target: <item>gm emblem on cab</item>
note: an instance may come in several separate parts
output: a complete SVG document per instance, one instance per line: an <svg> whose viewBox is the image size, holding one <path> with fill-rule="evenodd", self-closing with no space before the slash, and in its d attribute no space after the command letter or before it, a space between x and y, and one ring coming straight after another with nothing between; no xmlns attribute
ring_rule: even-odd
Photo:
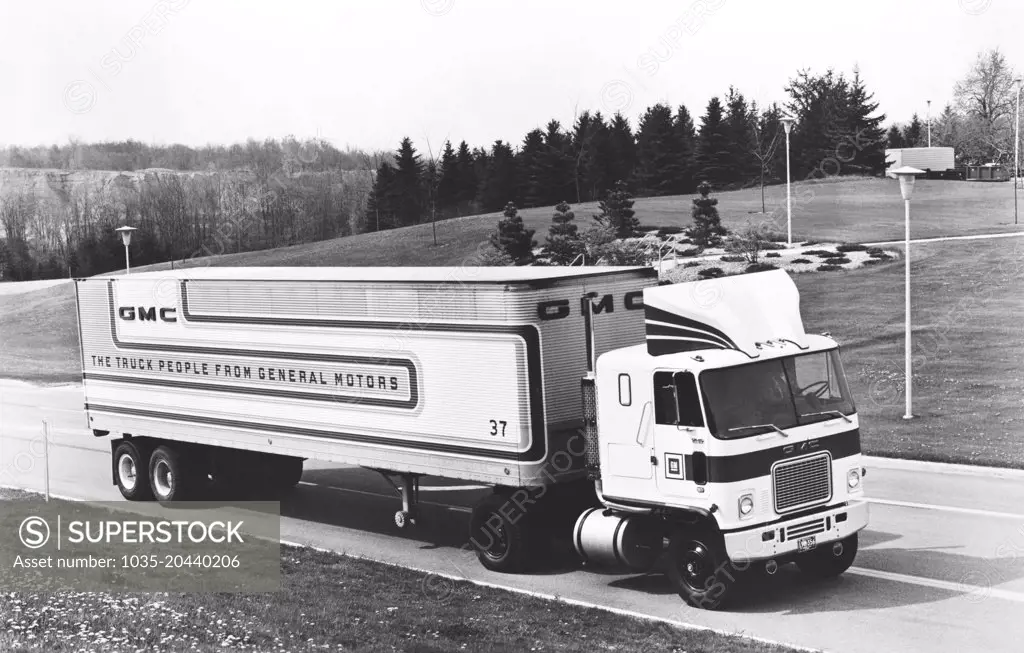
<svg viewBox="0 0 1024 653"><path fill-rule="evenodd" d="M684 479L683 456L680 454L665 453L665 474L667 478L678 479Z"/></svg>

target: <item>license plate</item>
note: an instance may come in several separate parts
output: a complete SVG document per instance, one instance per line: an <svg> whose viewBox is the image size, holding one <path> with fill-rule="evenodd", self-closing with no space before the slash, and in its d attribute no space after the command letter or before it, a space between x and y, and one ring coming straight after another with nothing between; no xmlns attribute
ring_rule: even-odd
<svg viewBox="0 0 1024 653"><path fill-rule="evenodd" d="M798 540L798 551L803 552L815 548L816 538L812 536L804 538Z"/></svg>

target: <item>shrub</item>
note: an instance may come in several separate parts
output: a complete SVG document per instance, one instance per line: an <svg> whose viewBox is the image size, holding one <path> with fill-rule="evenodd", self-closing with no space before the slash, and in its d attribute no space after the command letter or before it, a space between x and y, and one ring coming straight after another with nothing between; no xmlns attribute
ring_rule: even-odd
<svg viewBox="0 0 1024 653"><path fill-rule="evenodd" d="M746 273L759 272L777 269L779 269L774 265L762 262L761 262L749 265L745 270Z"/></svg>
<svg viewBox="0 0 1024 653"><path fill-rule="evenodd" d="M533 238L535 230L525 228L522 217L518 215L517 207L510 201L504 209L504 217L498 223L497 233L493 234L490 239L490 243L496 248L505 252L517 263L526 263L534 259L532 248L538 244Z"/></svg>
<svg viewBox="0 0 1024 653"><path fill-rule="evenodd" d="M700 197L693 199L692 215L694 224L686 233L699 246L703 247L716 246L721 242L721 238L729 232L721 224L717 208L718 200L709 196L711 185L704 181L697 187Z"/></svg>
<svg viewBox="0 0 1024 653"><path fill-rule="evenodd" d="M862 251L867 250L866 246L859 244L842 244L838 245L836 249L839 252Z"/></svg>
<svg viewBox="0 0 1024 653"><path fill-rule="evenodd" d="M620 241L604 244L598 249L597 258L601 264L615 266L649 266L657 257L643 242L634 240L630 241Z"/></svg>
<svg viewBox="0 0 1024 653"><path fill-rule="evenodd" d="M743 262L747 259L743 256L735 255L727 255L723 256L719 259L725 262Z"/></svg>
<svg viewBox="0 0 1024 653"><path fill-rule="evenodd" d="M716 278L720 277L725 276L724 271L719 268L715 267L703 269L698 272L698 276L705 279L708 278Z"/></svg>
<svg viewBox="0 0 1024 653"><path fill-rule="evenodd" d="M882 263L882 259L870 258L863 261L863 265L867 266L870 265L874 265Z"/></svg>
<svg viewBox="0 0 1024 653"><path fill-rule="evenodd" d="M662 237L672 235L680 234L683 232L683 228L678 226L667 226L661 228L657 231L657 235Z"/></svg>
<svg viewBox="0 0 1024 653"><path fill-rule="evenodd" d="M838 253L830 251L821 249L815 250L807 250L802 253L804 255L825 256L836 255Z"/></svg>
<svg viewBox="0 0 1024 653"><path fill-rule="evenodd" d="M792 261L792 263L797 264L808 264L812 263L812 261L808 259L804 258L797 258Z"/></svg>
<svg viewBox="0 0 1024 653"><path fill-rule="evenodd" d="M885 253L883 249L875 247L871 248L869 248L865 251L869 254L868 255L872 256L876 255L883 254Z"/></svg>
<svg viewBox="0 0 1024 653"><path fill-rule="evenodd" d="M765 241L762 245L762 250L783 250L788 249L784 243L780 243L775 241Z"/></svg>
<svg viewBox="0 0 1024 653"><path fill-rule="evenodd" d="M480 252L474 260L474 265L485 266L510 266L514 264L514 261L508 253L493 246L487 246Z"/></svg>
<svg viewBox="0 0 1024 653"><path fill-rule="evenodd" d="M766 235L769 241L776 243L785 243L789 240L786 234L781 232L769 230Z"/></svg>
<svg viewBox="0 0 1024 653"><path fill-rule="evenodd" d="M640 225L633 209L634 201L624 182L618 181L613 188L599 204L600 213L593 216L595 221L600 225L612 228L617 238L625 238L640 235Z"/></svg>
<svg viewBox="0 0 1024 653"><path fill-rule="evenodd" d="M769 252L765 254L766 258L780 258L781 256L779 253L775 252Z"/></svg>
<svg viewBox="0 0 1024 653"><path fill-rule="evenodd" d="M825 264L839 265L848 263L852 260L844 256L838 255L840 256L834 256L826 257L823 262Z"/></svg>
<svg viewBox="0 0 1024 653"><path fill-rule="evenodd" d="M684 251L679 252L679 256L688 257L695 256L699 254L701 250L695 247L691 247L683 250Z"/></svg>
<svg viewBox="0 0 1024 653"><path fill-rule="evenodd" d="M893 258L891 255L883 251L874 252L869 254L870 258L883 259L889 259Z"/></svg>
<svg viewBox="0 0 1024 653"><path fill-rule="evenodd" d="M686 268L698 267L702 264L701 263L696 261L689 261L685 263L684 263L683 267Z"/></svg>
<svg viewBox="0 0 1024 653"><path fill-rule="evenodd" d="M655 226L645 225L638 225L637 230L642 233L658 232L661 228Z"/></svg>
<svg viewBox="0 0 1024 653"><path fill-rule="evenodd" d="M727 251L742 254L742 259L752 264L757 263L762 252L768 249L777 249L781 247L768 240L771 232L765 223L748 223L739 232L729 236L726 242Z"/></svg>
<svg viewBox="0 0 1024 653"><path fill-rule="evenodd" d="M840 265L823 264L818 267L816 271L832 271L841 270L843 269Z"/></svg>

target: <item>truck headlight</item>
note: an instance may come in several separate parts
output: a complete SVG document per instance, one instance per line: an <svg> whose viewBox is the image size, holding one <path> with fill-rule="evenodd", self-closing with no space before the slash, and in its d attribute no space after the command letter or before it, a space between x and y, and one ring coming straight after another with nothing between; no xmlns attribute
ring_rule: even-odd
<svg viewBox="0 0 1024 653"><path fill-rule="evenodd" d="M847 482L849 490L854 490L859 488L861 484L861 473L859 468L849 469L847 476Z"/></svg>
<svg viewBox="0 0 1024 653"><path fill-rule="evenodd" d="M754 506L753 496L749 494L740 497L738 503L739 513L741 517L748 516L752 513Z"/></svg>

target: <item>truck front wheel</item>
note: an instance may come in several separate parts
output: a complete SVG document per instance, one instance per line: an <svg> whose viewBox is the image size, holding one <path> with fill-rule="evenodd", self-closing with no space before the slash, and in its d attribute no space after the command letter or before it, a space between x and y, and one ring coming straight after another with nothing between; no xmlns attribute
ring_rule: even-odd
<svg viewBox="0 0 1024 653"><path fill-rule="evenodd" d="M471 515L470 532L470 541L477 552L478 558L483 566L491 570L506 573L517 573L525 570L529 559L529 542L525 514L509 515L509 500L501 495L495 494L488 497L475 507Z"/></svg>
<svg viewBox="0 0 1024 653"><path fill-rule="evenodd" d="M151 501L154 497L150 481L149 468L151 449L143 443L124 440L117 445L113 451L114 479L117 486L123 497L130 501Z"/></svg>
<svg viewBox="0 0 1024 653"><path fill-rule="evenodd" d="M806 553L797 556L795 561L801 572L817 579L824 579L836 577L848 570L853 563L858 551L858 534L854 533L853 535L833 543L822 545Z"/></svg>
<svg viewBox="0 0 1024 653"><path fill-rule="evenodd" d="M692 606L708 610L717 610L726 605L733 595L745 569L739 569L729 561L720 537L710 529L691 530L685 527L673 532L670 542L668 554L669 577L678 594Z"/></svg>
<svg viewBox="0 0 1024 653"><path fill-rule="evenodd" d="M184 501L197 489L198 479L189 469L185 457L175 449L163 445L156 448L151 455L149 466L149 476L154 496L159 502Z"/></svg>

